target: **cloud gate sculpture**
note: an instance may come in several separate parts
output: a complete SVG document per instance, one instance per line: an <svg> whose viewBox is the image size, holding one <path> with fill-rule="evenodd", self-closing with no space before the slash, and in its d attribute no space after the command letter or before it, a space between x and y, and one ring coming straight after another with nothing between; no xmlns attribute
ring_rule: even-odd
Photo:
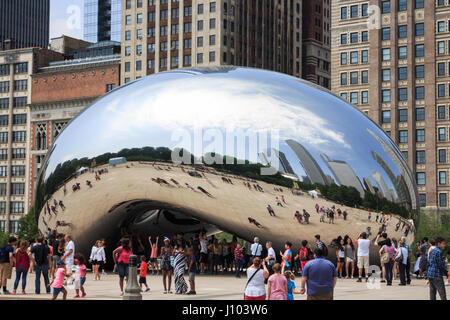
<svg viewBox="0 0 450 320"><path fill-rule="evenodd" d="M292 241L296 248L303 238L312 242L315 234L321 234L323 241L329 243L338 235L348 234L352 239L371 225L374 238L381 224L374 222L376 212L369 223L367 210L345 205L347 200L330 197L304 187L313 184L317 190L346 190L361 200L368 194L414 213L418 207L418 198L414 178L401 154L389 137L370 119L342 99L321 88L294 77L262 70L234 67L213 67L215 68L185 69L156 74L124 85L103 96L70 122L54 143L43 165L36 190L35 205L39 213L38 224L42 233L54 230L73 235L78 249L87 253L96 239L106 238L111 248L123 234L137 234L145 245L147 236L166 235L182 232L187 238L202 230L210 234L223 230L248 240L258 235L263 241L271 240L280 250L286 241ZM394 212L389 212L387 230L390 236L400 237L412 220L403 219ZM337 216L333 223L321 222L314 205L348 212L347 220ZM302 213L304 208L310 215L309 224L298 223L294 216L296 211ZM413 231L407 237L412 242ZM271 207L275 215L269 213Z"/></svg>

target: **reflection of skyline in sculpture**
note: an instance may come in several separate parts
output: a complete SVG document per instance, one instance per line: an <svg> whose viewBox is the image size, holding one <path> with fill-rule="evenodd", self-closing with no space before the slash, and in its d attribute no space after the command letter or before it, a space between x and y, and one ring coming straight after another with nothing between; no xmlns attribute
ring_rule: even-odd
<svg viewBox="0 0 450 320"><path fill-rule="evenodd" d="M390 146L371 130L368 127L367 130L381 145L384 151L388 154L390 158L395 164L400 172L400 174L393 182L395 186L400 202L407 207L410 205L414 209L416 209L417 199L418 196L416 191L414 178L411 174L410 170L405 170L409 167L406 162L401 155L397 154L391 146ZM390 171L389 166L383 161L386 168ZM409 190L414 190L414 192L409 192ZM396 180L397 184L394 183ZM383 160L381 157L379 159Z"/></svg>
<svg viewBox="0 0 450 320"><path fill-rule="evenodd" d="M298 142L291 139L287 139L286 142L290 148L294 151L306 173L308 177L312 183L317 183L325 185L329 184L326 177L321 168L317 162L311 154Z"/></svg>
<svg viewBox="0 0 450 320"><path fill-rule="evenodd" d="M373 194L376 194L377 192L378 191L374 189L376 188L374 187L369 179L370 178L365 177L364 179L363 177L363 181L365 186L367 190Z"/></svg>
<svg viewBox="0 0 450 320"><path fill-rule="evenodd" d="M351 168L347 162L339 160L333 160L328 157L324 152L321 155L322 160L326 163L329 169L330 169L339 185L342 185L354 187L359 192L361 197L364 197L364 189L359 179L352 168Z"/></svg>
<svg viewBox="0 0 450 320"><path fill-rule="evenodd" d="M387 184L381 174L377 171L373 171L372 176L376 182L383 197L384 197L390 201L394 201L387 185Z"/></svg>
<svg viewBox="0 0 450 320"><path fill-rule="evenodd" d="M294 178L296 180L298 180L298 176L295 173L286 157L286 155L282 152L274 148L269 149L264 152L258 153L258 156L263 165L271 166L274 167L283 174L287 175L286 176ZM272 165L272 161L269 159L274 159L275 156L278 161L278 163L276 166Z"/></svg>

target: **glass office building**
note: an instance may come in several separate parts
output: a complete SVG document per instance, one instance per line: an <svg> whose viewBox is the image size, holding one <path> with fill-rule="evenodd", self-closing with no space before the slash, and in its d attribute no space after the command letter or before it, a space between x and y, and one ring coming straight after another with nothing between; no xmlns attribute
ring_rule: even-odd
<svg viewBox="0 0 450 320"><path fill-rule="evenodd" d="M108 40L121 42L121 0L85 0L84 5L84 40L95 43Z"/></svg>
<svg viewBox="0 0 450 320"><path fill-rule="evenodd" d="M40 47L47 48L49 43L49 29L50 7L50 0L17 0L11 1L2 0L0 3L0 49L14 49L30 47Z"/></svg>

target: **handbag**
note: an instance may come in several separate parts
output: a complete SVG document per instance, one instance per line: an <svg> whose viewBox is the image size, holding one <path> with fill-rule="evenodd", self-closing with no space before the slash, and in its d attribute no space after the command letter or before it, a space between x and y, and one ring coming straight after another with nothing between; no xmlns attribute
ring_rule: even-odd
<svg viewBox="0 0 450 320"><path fill-rule="evenodd" d="M395 258L395 262L400 263L404 262L403 261L403 251L401 247L400 249L400 254L399 256Z"/></svg>
<svg viewBox="0 0 450 320"><path fill-rule="evenodd" d="M389 262L390 258L389 254L388 252L384 252L382 255L380 260L382 264L385 264Z"/></svg>

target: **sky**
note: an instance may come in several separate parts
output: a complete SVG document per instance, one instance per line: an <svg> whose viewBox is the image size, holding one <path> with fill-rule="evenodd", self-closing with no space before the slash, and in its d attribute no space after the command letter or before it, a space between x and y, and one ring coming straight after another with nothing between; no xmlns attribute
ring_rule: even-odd
<svg viewBox="0 0 450 320"><path fill-rule="evenodd" d="M83 6L84 0L50 0L50 38L58 37L64 34L65 35L81 39L83 38Z"/></svg>

